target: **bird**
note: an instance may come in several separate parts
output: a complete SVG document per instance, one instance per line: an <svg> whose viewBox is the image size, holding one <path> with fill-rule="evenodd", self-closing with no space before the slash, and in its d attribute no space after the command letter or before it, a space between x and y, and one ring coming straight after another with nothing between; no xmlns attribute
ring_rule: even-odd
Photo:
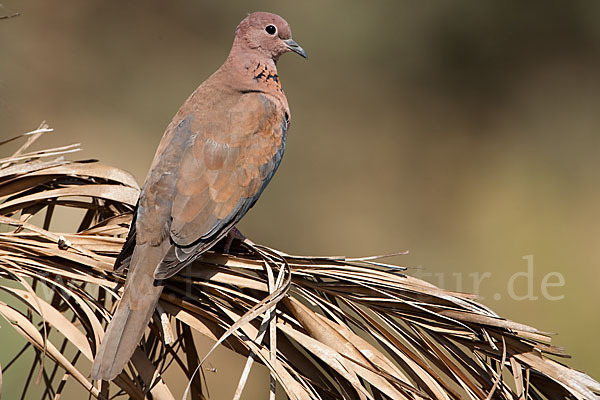
<svg viewBox="0 0 600 400"><path fill-rule="evenodd" d="M166 280L191 263L228 234L255 203L277 170L283 156L291 114L277 71L277 61L283 53L293 52L307 59L306 51L294 41L288 23L280 16L266 12L254 12L241 21L236 29L231 50L224 63L188 97L167 127L158 147L138 200L125 244L115 262L115 272L127 271L123 294L98 349L92 368L91 379L109 381L122 372L137 347L154 312Z"/></svg>

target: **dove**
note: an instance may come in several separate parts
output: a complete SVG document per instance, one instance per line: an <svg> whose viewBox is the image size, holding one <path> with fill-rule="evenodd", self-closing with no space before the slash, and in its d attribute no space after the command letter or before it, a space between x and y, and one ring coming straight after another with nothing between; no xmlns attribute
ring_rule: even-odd
<svg viewBox="0 0 600 400"><path fill-rule="evenodd" d="M153 314L163 289L163 282L190 264L228 234L255 203L275 173L282 159L291 115L276 67L279 56L292 51L307 59L306 52L293 40L289 24L278 15L265 12L256 12L249 15L238 25L231 50L223 65L197 88L182 105L168 126L159 145L140 195L126 242L115 263L116 272L128 269L123 294L98 350L92 368L91 379L111 380L121 373L138 345Z"/></svg>

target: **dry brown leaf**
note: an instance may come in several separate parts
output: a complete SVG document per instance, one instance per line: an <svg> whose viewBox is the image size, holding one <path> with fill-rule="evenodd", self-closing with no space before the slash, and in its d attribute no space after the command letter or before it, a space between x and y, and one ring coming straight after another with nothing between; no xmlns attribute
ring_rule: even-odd
<svg viewBox="0 0 600 400"><path fill-rule="evenodd" d="M78 150L78 144L39 151L29 151L36 137L49 130L44 127L23 137L30 139L13 155L0 160L0 282L18 306L0 302L0 312L8 322L1 329L15 329L46 364L41 368L46 397L60 398L70 376L95 396L115 394L115 385L132 399L143 399L147 390L154 398L173 399L172 391L161 377L166 368L176 371L192 383L194 397L203 399L202 386L193 375L201 363L191 332L199 333L247 357L253 354L239 384L240 392L253 361L264 364L271 372L271 387L276 379L290 399L432 399L487 398L535 400L542 398L598 399L600 385L588 376L549 359L563 350L551 345L550 334L504 319L474 300L473 295L448 291L400 272L402 267L381 263L378 256L357 258L295 256L247 242L233 246L229 255L219 253L220 246L202 256L193 266L167 281L159 304L165 314L174 317L174 342L167 345L160 317L153 320L130 366L110 385L93 386L87 378L89 362L80 364L78 357L92 359L119 297L124 276L113 272L112 264L125 239L140 189L131 175L116 168L97 163L49 159ZM76 232L54 232L51 228L56 208L85 211ZM501 376L511 374L515 385L511 389ZM0 386L2 374L13 373L8 363L0 373ZM52 365L60 366L65 373L57 374ZM44 330L50 330L52 341L45 339ZM39 226L33 223L39 215L43 221ZM33 382L25 379L24 392ZM28 313L18 312L24 306Z"/></svg>

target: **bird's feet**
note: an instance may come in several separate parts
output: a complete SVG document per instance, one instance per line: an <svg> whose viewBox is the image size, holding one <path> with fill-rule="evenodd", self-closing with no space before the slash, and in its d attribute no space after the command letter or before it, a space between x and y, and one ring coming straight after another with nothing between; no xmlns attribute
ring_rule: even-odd
<svg viewBox="0 0 600 400"><path fill-rule="evenodd" d="M233 227L228 233L225 239L223 250L225 254L229 254L233 243L236 240L240 240L238 241L243 242L250 241L235 227Z"/></svg>

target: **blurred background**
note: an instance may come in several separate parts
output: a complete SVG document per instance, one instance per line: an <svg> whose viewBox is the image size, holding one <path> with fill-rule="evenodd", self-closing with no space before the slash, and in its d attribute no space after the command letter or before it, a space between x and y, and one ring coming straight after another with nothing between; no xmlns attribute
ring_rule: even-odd
<svg viewBox="0 0 600 400"><path fill-rule="evenodd" d="M281 14L291 25L295 40L309 52L308 62L292 54L281 58L278 68L293 114L285 158L274 180L239 228L253 240L294 254L363 256L410 249L410 254L390 260L408 267L409 273L446 288L480 294L482 302L503 316L557 334L554 341L574 357L566 363L600 380L600 340L599 253L600 223L600 3L589 1L523 2L427 1L251 1L205 2L197 1L3 0L0 15L22 13L20 17L0 21L0 135L5 138L34 129L45 119L56 131L37 144L42 147L81 142L85 150L76 158L95 158L129 171L142 183L164 129L185 98L225 60L237 24L248 12L263 10ZM216 372L207 372L213 399L230 397L245 360L223 349L211 362ZM256 367L245 398L263 398L268 378L263 368ZM2 323L0 364L6 363L20 339ZM5 374L5 397L21 387L16 369Z"/></svg>

